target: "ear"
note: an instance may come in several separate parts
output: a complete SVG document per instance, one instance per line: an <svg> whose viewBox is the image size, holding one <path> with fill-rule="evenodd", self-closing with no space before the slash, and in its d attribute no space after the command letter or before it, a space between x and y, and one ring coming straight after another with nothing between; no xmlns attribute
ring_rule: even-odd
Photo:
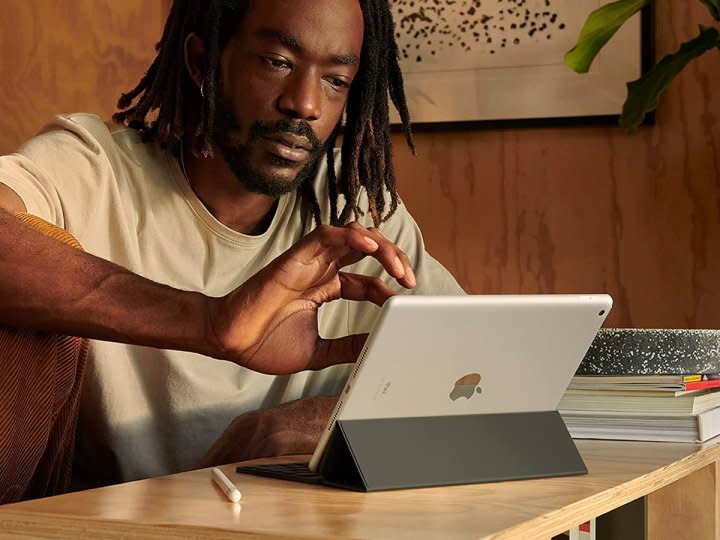
<svg viewBox="0 0 720 540"><path fill-rule="evenodd" d="M204 81L207 68L206 55L206 48L201 38L196 33L190 33L187 37L184 43L184 57L186 67L190 76L196 83L200 87Z"/></svg>

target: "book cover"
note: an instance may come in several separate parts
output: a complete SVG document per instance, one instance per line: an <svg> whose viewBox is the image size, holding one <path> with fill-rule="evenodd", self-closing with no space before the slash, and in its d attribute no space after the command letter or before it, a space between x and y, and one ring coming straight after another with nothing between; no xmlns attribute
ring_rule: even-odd
<svg viewBox="0 0 720 540"><path fill-rule="evenodd" d="M720 330L641 329L600 329L577 371L577 375L646 375L669 374L712 374L720 372Z"/></svg>

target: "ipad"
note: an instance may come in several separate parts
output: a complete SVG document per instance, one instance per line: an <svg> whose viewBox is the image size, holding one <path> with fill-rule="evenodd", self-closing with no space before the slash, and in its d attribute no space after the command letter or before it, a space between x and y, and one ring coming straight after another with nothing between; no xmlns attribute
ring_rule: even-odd
<svg viewBox="0 0 720 540"><path fill-rule="evenodd" d="M430 416L526 412L555 410L572 377L611 308L613 299L607 295L551 295L394 296L384 304L311 459L309 469L316 472L329 438L338 420L426 417Z"/></svg>

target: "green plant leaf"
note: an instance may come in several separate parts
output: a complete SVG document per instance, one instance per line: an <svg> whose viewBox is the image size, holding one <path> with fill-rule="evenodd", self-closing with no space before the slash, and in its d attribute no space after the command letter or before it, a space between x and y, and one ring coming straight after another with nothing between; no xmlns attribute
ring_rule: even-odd
<svg viewBox="0 0 720 540"><path fill-rule="evenodd" d="M707 7L714 19L720 21L720 0L701 0Z"/></svg>
<svg viewBox="0 0 720 540"><path fill-rule="evenodd" d="M565 55L564 60L567 65L577 73L586 73L597 55L602 48L626 21L645 6L649 4L652 0L618 0L602 7L592 12L586 21L578 38L577 44ZM715 2L718 0L707 0Z"/></svg>
<svg viewBox="0 0 720 540"><path fill-rule="evenodd" d="M716 28L701 26L699 36L683 44L677 52L666 56L655 66L638 80L628 83L628 96L624 105L620 121L620 125L628 132L633 132L642 121L647 113L656 109L661 94L669 84L685 67L689 62L711 49L718 46L720 42L720 33Z"/></svg>

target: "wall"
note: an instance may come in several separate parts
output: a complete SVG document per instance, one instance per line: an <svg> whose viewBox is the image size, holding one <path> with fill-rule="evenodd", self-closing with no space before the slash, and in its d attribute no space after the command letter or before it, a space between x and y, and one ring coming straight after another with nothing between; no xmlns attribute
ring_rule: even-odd
<svg viewBox="0 0 720 540"><path fill-rule="evenodd" d="M616 302L606 325L644 327L720 327L720 90L720 51L713 51L696 62L668 89L658 112L656 124L630 137L615 127L590 127L459 131L416 134L417 157L411 158L396 136L396 160L401 194L422 228L431 252L448 266L468 290L476 293L609 292ZM657 56L676 50L683 40L696 35L698 24L713 22L706 10L697 0L657 1Z"/></svg>
<svg viewBox="0 0 720 540"><path fill-rule="evenodd" d="M119 94L138 82L154 56L154 45L160 38L168 6L168 1L148 0L3 0L0 21L0 127L0 154L12 151L57 113L83 111L96 113L106 120L113 113Z"/></svg>
<svg viewBox="0 0 720 540"><path fill-rule="evenodd" d="M655 125L629 137L614 127L453 131L417 134L418 156L412 159L396 139L396 164L401 193L423 229L430 249L471 292L610 292L616 303L608 324L614 326L665 327L720 327L720 256L716 253L720 246L720 91L720 53L714 52L697 61L670 87L661 105ZM0 152L9 152L57 112L85 110L109 117L121 92L137 81L150 62L153 44L158 40L170 1L116 0L4 0L0 29L0 126ZM665 0L657 2L657 54L674 51L682 40L695 34L698 23L711 21L704 7L697 1Z"/></svg>

